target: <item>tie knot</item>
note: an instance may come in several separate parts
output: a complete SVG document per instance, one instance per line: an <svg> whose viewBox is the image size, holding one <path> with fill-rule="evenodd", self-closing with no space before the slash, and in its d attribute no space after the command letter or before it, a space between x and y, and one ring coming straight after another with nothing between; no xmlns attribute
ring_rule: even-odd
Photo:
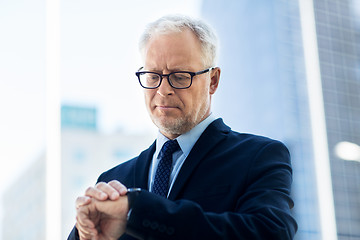
<svg viewBox="0 0 360 240"><path fill-rule="evenodd" d="M178 140L167 140L169 141L165 142L161 150L162 154L167 155L173 154L176 150L177 151L180 147L177 141Z"/></svg>

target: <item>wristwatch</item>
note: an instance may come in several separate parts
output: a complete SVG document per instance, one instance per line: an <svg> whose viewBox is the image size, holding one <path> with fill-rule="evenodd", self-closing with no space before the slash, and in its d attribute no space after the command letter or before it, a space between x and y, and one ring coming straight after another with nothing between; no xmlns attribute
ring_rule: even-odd
<svg viewBox="0 0 360 240"><path fill-rule="evenodd" d="M135 200L140 193L141 193L142 189L140 188L128 188L127 191L126 196L127 194L128 198L129 209L132 209L132 206L135 201Z"/></svg>

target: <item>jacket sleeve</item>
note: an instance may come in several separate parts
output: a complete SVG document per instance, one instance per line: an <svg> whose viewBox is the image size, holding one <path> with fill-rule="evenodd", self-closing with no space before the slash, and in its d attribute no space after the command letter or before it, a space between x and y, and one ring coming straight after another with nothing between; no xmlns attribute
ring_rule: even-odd
<svg viewBox="0 0 360 240"><path fill-rule="evenodd" d="M74 227L68 237L67 240L78 240L80 239L78 233L78 232L76 228L77 227Z"/></svg>
<svg viewBox="0 0 360 240"><path fill-rule="evenodd" d="M200 205L192 201L186 200L171 201L143 190L134 201L129 215L126 233L138 239L205 239L209 240L216 239L272 239L276 240L293 239L298 226L291 216L290 209L294 206L289 194L292 180L292 173L289 154L285 146L278 142L273 142L263 147L257 154L249 167L246 191L238 196L235 209L221 213L205 212Z"/></svg>

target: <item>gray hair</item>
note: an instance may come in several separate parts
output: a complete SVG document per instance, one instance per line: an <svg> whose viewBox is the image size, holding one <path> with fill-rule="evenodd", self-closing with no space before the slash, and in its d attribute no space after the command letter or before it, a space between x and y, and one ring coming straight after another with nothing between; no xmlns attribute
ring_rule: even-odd
<svg viewBox="0 0 360 240"><path fill-rule="evenodd" d="M201 46L202 46L203 60L205 67L210 67L215 66L217 58L218 44L217 37L214 30L207 24L203 21L199 19L195 19L187 16L181 15L169 15L162 17L154 22L148 24L140 38L139 45L140 52L144 57L146 45L152 36L172 33L181 32L187 29L191 30L196 36L200 42Z"/></svg>

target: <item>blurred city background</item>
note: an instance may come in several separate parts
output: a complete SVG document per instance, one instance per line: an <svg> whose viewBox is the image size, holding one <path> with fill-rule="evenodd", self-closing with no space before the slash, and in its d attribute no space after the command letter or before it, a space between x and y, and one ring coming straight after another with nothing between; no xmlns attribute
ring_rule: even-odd
<svg viewBox="0 0 360 240"><path fill-rule="evenodd" d="M360 240L360 8L360 0L193 0L156 0L152 1L142 0L127 1L115 0L59 0L60 34L60 85L57 90L60 95L60 107L54 111L61 112L61 166L58 170L61 174L61 192L61 239L65 239L75 223L75 199L94 183L101 172L135 156L152 143L157 133L144 107L142 92L134 73L141 65L137 45L139 36L147 23L169 13L181 13L203 18L215 28L220 40L220 54L218 65L222 70L220 85L213 102L213 111L236 131L260 134L283 141L290 149L293 166L293 196L295 203L293 213L299 225L296 240L324 239ZM0 240L43 240L46 235L46 164L51 163L46 157L46 63L46 29L47 13L46 0L0 0L0 200Z"/></svg>

